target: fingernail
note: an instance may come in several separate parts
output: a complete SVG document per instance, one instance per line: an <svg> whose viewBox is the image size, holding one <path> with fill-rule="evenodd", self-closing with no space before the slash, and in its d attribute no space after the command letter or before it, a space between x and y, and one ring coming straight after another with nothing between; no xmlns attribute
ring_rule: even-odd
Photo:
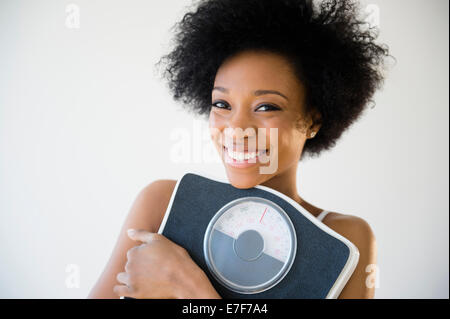
<svg viewBox="0 0 450 319"><path fill-rule="evenodd" d="M134 235L136 231L133 229L128 229L127 231L128 235Z"/></svg>

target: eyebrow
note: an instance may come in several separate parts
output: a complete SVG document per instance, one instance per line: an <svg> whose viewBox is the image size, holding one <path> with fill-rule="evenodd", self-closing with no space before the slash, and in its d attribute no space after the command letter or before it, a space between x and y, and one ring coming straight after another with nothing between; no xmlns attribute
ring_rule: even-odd
<svg viewBox="0 0 450 319"><path fill-rule="evenodd" d="M260 96L262 95L273 94L278 95L284 98L289 101L288 97L287 97L283 94L275 90L257 90L252 93L256 96ZM229 90L223 87L219 87L214 87L213 91L216 90L220 91L224 93L229 93Z"/></svg>

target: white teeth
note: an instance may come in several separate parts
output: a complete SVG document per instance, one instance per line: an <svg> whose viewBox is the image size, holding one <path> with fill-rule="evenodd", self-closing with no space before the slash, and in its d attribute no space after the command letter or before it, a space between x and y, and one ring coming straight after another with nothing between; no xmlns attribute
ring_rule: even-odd
<svg viewBox="0 0 450 319"><path fill-rule="evenodd" d="M245 155L244 159L247 160L252 159L256 157L256 153L252 152L253 153L245 153Z"/></svg>
<svg viewBox="0 0 450 319"><path fill-rule="evenodd" d="M266 151L264 150L257 152L233 152L232 150L228 149L226 149L227 152L229 157L232 158L237 161L241 161L254 159L258 156L260 156L266 153Z"/></svg>

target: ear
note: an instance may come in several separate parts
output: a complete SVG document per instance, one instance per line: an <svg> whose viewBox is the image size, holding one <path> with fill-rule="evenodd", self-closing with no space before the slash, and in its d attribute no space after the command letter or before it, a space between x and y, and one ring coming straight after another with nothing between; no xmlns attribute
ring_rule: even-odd
<svg viewBox="0 0 450 319"><path fill-rule="evenodd" d="M322 118L323 120L321 113L316 109L314 109L310 111L310 124L308 130L309 128L309 133L315 132L317 135L317 133L320 129L322 125Z"/></svg>

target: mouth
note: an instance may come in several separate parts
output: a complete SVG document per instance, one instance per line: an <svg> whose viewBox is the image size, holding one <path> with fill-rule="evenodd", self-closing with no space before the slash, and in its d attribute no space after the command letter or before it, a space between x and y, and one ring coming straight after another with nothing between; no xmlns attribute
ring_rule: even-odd
<svg viewBox="0 0 450 319"><path fill-rule="evenodd" d="M270 153L270 149L259 150L255 152L249 152L247 149L242 152L235 151L224 146L222 146L223 155L227 163L233 166L244 167L252 166L257 164L258 158L264 155L268 156Z"/></svg>

